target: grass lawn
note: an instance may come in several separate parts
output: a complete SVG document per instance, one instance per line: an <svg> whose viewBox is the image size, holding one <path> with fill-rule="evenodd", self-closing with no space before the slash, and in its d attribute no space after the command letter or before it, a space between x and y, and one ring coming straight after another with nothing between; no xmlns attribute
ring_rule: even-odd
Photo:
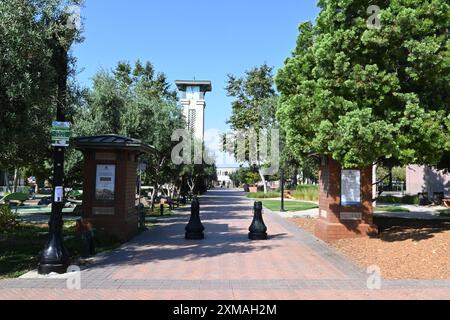
<svg viewBox="0 0 450 320"><path fill-rule="evenodd" d="M380 206L375 208L375 212L394 212L392 213L399 212L410 212L410 210L401 207L395 206Z"/></svg>
<svg viewBox="0 0 450 320"><path fill-rule="evenodd" d="M43 250L45 245L48 240L48 224L43 224L22 223L13 230L0 232L0 279L17 277L31 270L37 268L39 252ZM64 236L66 239L64 243L71 255L72 260L78 258L81 251L81 240L76 231L76 223L72 221L64 223ZM96 237L96 252L108 251L116 248L120 246L121 242L114 238L97 232Z"/></svg>
<svg viewBox="0 0 450 320"><path fill-rule="evenodd" d="M440 212L440 216L445 217L450 217L450 209L445 209L447 210L438 211Z"/></svg>
<svg viewBox="0 0 450 320"><path fill-rule="evenodd" d="M151 208L144 208L145 212L147 217L157 217L161 216L160 211L160 204L155 204L153 211L152 212ZM167 216L174 215L176 212L170 210L170 209L169 205L165 204L164 207L164 216ZM182 205L180 204L179 208L183 208L187 206L188 205ZM176 205L173 209L177 209Z"/></svg>
<svg viewBox="0 0 450 320"><path fill-rule="evenodd" d="M266 194L263 192L257 192L255 193L247 193L247 198L254 199L266 199L275 198L279 198L281 197L281 193L279 192L269 192Z"/></svg>
<svg viewBox="0 0 450 320"><path fill-rule="evenodd" d="M285 209L288 211L302 211L317 208L319 207L316 204L297 201L285 201ZM281 210L281 201L279 200L263 200L262 202L265 207L273 211L277 211L277 212Z"/></svg>

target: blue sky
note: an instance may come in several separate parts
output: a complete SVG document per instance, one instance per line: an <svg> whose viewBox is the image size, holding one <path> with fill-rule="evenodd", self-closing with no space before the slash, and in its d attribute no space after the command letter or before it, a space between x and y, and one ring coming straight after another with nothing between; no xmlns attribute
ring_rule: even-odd
<svg viewBox="0 0 450 320"><path fill-rule="evenodd" d="M81 11L84 22L84 42L75 46L73 52L78 60L77 66L79 71L77 79L84 86L91 86L93 75L102 68L107 69L113 68L120 60L133 62L138 59L152 62L157 70L165 73L171 82L180 79L212 80L214 91L207 96L206 129L226 130L226 121L231 113L230 101L224 89L228 73L242 75L244 71L265 62L278 69L295 46L299 23L306 21L315 21L319 11L314 0L200 0L192 1L170 0L87 0Z"/></svg>

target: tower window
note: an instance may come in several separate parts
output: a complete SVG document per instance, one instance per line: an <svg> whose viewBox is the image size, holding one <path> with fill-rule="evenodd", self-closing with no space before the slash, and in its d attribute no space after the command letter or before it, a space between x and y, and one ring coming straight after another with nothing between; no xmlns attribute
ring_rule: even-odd
<svg viewBox="0 0 450 320"><path fill-rule="evenodd" d="M188 128L192 134L195 134L197 113L196 114L196 110L192 109L189 110L188 119Z"/></svg>

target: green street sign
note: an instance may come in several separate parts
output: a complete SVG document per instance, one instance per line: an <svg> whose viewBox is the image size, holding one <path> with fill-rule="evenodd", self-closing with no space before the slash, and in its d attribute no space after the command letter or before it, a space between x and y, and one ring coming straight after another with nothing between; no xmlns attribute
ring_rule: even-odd
<svg viewBox="0 0 450 320"><path fill-rule="evenodd" d="M67 147L69 146L69 142L71 135L71 123L69 122L60 122L54 121L52 124L52 128L51 132L52 138L52 146L57 147Z"/></svg>

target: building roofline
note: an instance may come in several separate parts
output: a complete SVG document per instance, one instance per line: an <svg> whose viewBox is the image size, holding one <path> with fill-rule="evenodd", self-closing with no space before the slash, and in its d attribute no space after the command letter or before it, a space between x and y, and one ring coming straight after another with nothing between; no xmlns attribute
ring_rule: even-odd
<svg viewBox="0 0 450 320"><path fill-rule="evenodd" d="M176 80L175 83L178 89L182 91L186 89L187 86L199 86L203 88L203 91L207 92L211 92L212 90L212 85L211 81L203 80Z"/></svg>

